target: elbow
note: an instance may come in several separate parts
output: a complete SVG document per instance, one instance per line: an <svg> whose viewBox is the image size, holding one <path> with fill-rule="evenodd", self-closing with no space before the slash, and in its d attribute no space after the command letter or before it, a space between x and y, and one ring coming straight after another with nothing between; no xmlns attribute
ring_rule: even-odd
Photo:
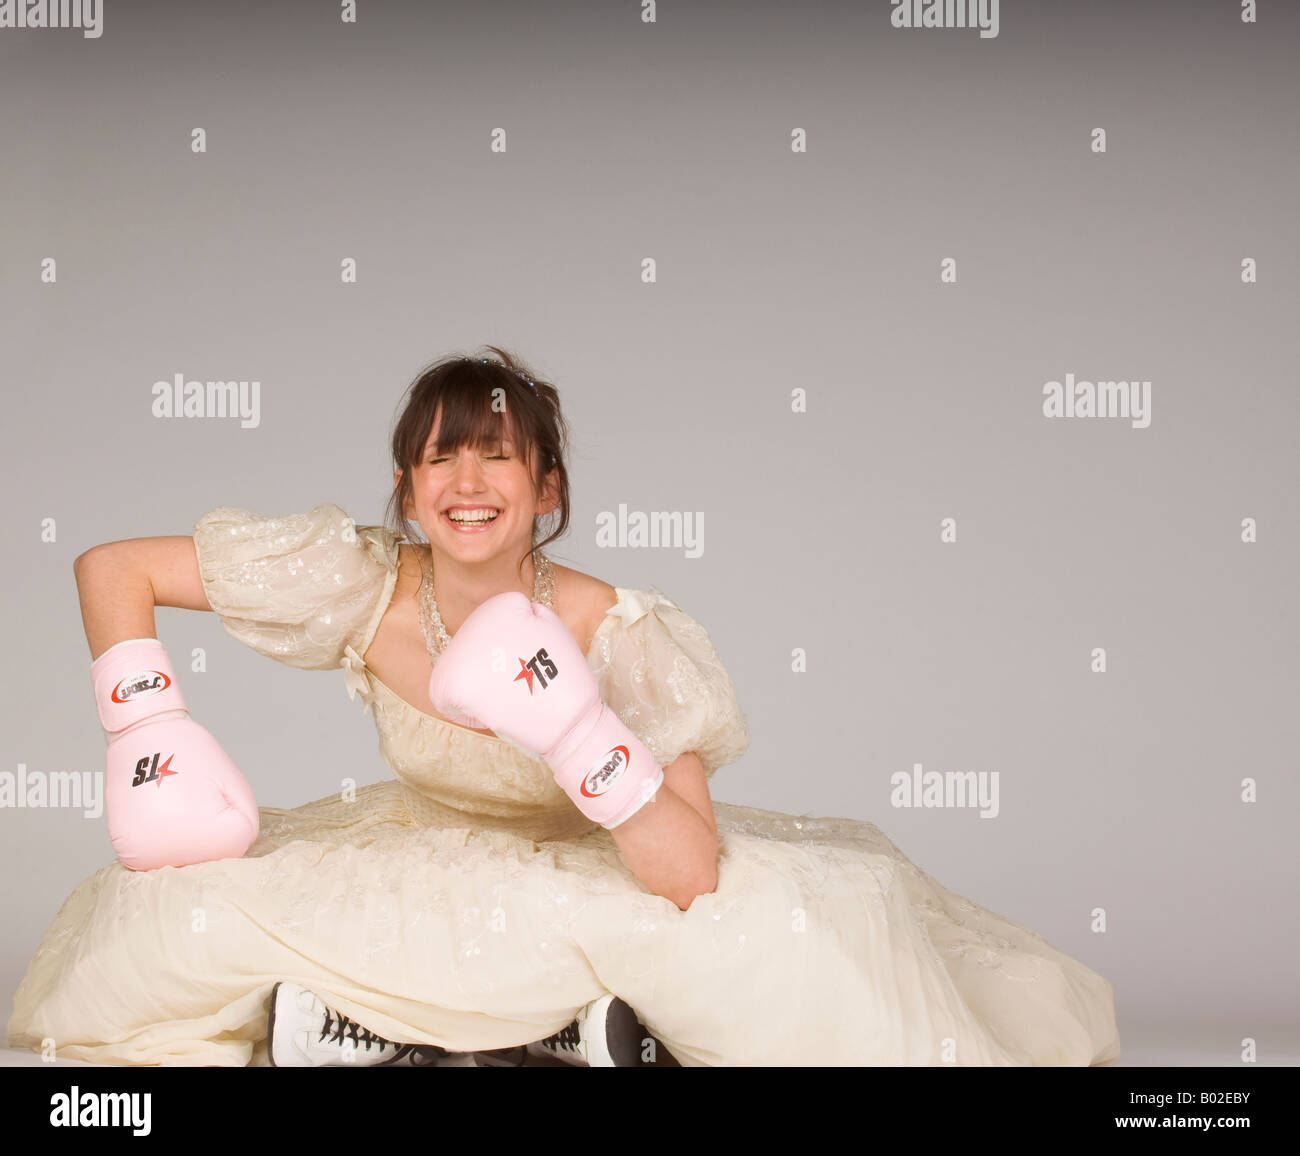
<svg viewBox="0 0 1300 1156"><path fill-rule="evenodd" d="M74 578L79 584L83 573L89 563L90 559L92 555L98 547L93 547L74 558L73 566Z"/></svg>
<svg viewBox="0 0 1300 1156"><path fill-rule="evenodd" d="M76 557L73 563L74 576L80 578L83 572L93 561L103 555L108 543L93 546Z"/></svg>
<svg viewBox="0 0 1300 1156"><path fill-rule="evenodd" d="M109 541L94 545L76 557L73 562L74 577L79 586L86 577L93 582L99 574L120 572L123 565L130 560L131 554L124 552L125 542Z"/></svg>
<svg viewBox="0 0 1300 1156"><path fill-rule="evenodd" d="M702 895L713 893L716 889L718 881L716 859L711 866L707 877L697 882L695 886L689 888L681 895L672 900L681 911L688 910L696 898Z"/></svg>

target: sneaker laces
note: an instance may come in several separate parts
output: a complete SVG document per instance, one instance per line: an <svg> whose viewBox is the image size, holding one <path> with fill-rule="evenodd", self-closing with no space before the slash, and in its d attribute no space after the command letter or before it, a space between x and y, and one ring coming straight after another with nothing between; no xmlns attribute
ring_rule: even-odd
<svg viewBox="0 0 1300 1156"><path fill-rule="evenodd" d="M578 1052L581 1047L581 1039L578 1025L576 1021L546 1039L543 1044L558 1048L562 1048Z"/></svg>
<svg viewBox="0 0 1300 1156"><path fill-rule="evenodd" d="M401 1044L396 1046L396 1053L391 1059L385 1060L381 1066L389 1065L405 1060L413 1067L438 1066L441 1059L447 1056L447 1050L437 1045Z"/></svg>
<svg viewBox="0 0 1300 1156"><path fill-rule="evenodd" d="M334 1012L326 1005L323 1016L323 1025L318 1042L325 1042L329 1037L329 1042L345 1046L345 1039L349 1036L358 1050L363 1043L368 1052L372 1045L376 1045L381 1053L385 1047L397 1047L389 1041L364 1028L355 1021L340 1013ZM335 1033L330 1036L332 1027Z"/></svg>

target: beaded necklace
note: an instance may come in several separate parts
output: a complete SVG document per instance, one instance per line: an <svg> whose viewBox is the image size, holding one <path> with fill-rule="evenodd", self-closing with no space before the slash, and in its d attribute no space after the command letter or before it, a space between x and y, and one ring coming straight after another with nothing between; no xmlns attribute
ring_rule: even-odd
<svg viewBox="0 0 1300 1156"><path fill-rule="evenodd" d="M434 590L432 566L424 571L419 592L420 621L428 652L435 662L450 640L439 615ZM549 559L539 551L534 554L534 570L535 576L533 600L554 610L555 583L553 567Z"/></svg>

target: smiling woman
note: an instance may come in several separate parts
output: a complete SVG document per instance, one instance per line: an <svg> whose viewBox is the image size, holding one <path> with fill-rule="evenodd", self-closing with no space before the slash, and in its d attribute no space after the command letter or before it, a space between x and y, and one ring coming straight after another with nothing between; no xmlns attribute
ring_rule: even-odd
<svg viewBox="0 0 1300 1156"><path fill-rule="evenodd" d="M732 680L705 627L659 590L617 586L550 561L540 547L562 534L570 513L563 423L555 390L503 354L504 362L454 358L419 376L393 433L392 525L360 525L334 502L276 517L223 505L197 519L192 542L119 543L90 551L75 568L93 648L152 643L115 686L149 687L139 676L165 669L151 618L160 601L215 611L228 635L295 669L342 670L344 689L371 714L392 779L338 793L357 769L318 755L322 797L289 809L258 807L255 843L217 852L187 844L180 870L129 870L115 862L85 881L58 911L15 996L8 1042L38 1050L52 1037L62 1058L121 1064L404 1063L411 1044L475 1053L519 1046L570 1048L590 1064L653 1051L654 1040L685 1065L1073 1065L1113 1063L1120 1051L1110 983L1027 928L943 888L869 822L783 814L712 801L708 781L749 749L749 728ZM175 804L178 781L211 778L213 764L179 754L143 795L105 792L110 823L130 818L152 862L175 824L149 822L149 809ZM121 767L153 766L151 717L175 727L178 711L142 695L129 700L142 717L111 737ZM213 729L242 725L252 709L280 728L299 724L279 703L254 703ZM243 742L253 764L238 768L260 789L275 768L256 765L257 743ZM635 1032L630 1049L607 1046L621 1023Z"/></svg>
<svg viewBox="0 0 1300 1156"><path fill-rule="evenodd" d="M412 385L392 438L394 489L389 502L389 523L394 532L425 546L427 562L420 594L421 605L431 605L429 629L437 639L456 629L480 603L498 593L517 590L539 601L552 582L551 566L540 549L566 531L570 514L566 456L567 431L555 387L522 370L509 353L495 347L488 347L503 360L446 358L421 373ZM559 523L548 537L540 539L543 520L557 514Z"/></svg>
<svg viewBox="0 0 1300 1156"><path fill-rule="evenodd" d="M562 506L562 522L567 522L567 475L563 474L566 432L555 388L520 369L507 352L493 349L504 361L462 358L442 362L418 377L394 436L394 499L401 503L407 530L416 522L425 534L429 563L418 592L421 625L434 662L477 612L479 620L497 594L519 591L533 602L552 607L556 593L554 570L537 543L541 520ZM712 822L664 783L662 769L647 753L625 772L655 782L654 807L642 807L610 828L626 862L647 889L684 907L715 884L717 844ZM550 649L582 632L597 602L601 617L615 600L615 589L595 578L566 570L561 611L569 622L554 621ZM686 785L695 798L708 795L703 774L692 776L690 761L683 761L673 771L673 781ZM549 713L556 711L555 694L564 695L583 671L573 670L547 699ZM479 732L493 730L466 712L460 716L451 719ZM516 641L529 655L545 639L519 637ZM573 726L592 726L575 698ZM637 741L629 732L621 742L635 749ZM544 632L544 624L530 619L525 625ZM405 452L416 444L423 448L418 458ZM450 669L445 661L437 666L434 678ZM573 645L579 667L582 661L580 644ZM608 727L623 725L604 714Z"/></svg>
<svg viewBox="0 0 1300 1156"><path fill-rule="evenodd" d="M506 517L492 520L492 549L502 560L511 557L501 549L508 543L520 547L518 569L497 574L527 588L529 556L568 531L571 498L566 462L568 431L555 387L524 368L511 354L495 346L488 347L500 360L459 357L442 359L426 369L413 381L391 439L395 486L386 515L386 524L409 541L418 541L414 527L418 524L432 552L435 570L459 557L448 510L490 507ZM541 520L553 514L556 520L549 534L540 538ZM477 525L463 534L482 534Z"/></svg>

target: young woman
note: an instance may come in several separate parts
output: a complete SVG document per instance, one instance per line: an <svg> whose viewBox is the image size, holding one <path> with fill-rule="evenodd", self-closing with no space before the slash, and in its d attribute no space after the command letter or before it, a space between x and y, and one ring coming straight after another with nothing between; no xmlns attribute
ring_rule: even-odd
<svg viewBox="0 0 1300 1156"><path fill-rule="evenodd" d="M112 1064L428 1062L447 1052L493 1052L548 1039L551 1054L575 1044L586 1063L607 1063L618 1022L646 1060L650 1033L683 1065L1081 1065L1113 1063L1120 1053L1110 983L1026 929L942 888L868 821L796 817L710 801L708 778L747 750L750 735L731 680L704 628L660 591L619 587L549 561L541 550L569 524L566 430L555 389L495 347L492 358L445 358L416 379L392 438L394 483L386 526L359 526L336 504L277 518L222 506L198 519L193 537L130 540L97 547L78 559L77 577L108 753L109 824L118 858L74 890L48 930L16 996L9 1044L37 1048L51 1036L60 1056ZM250 787L209 734L190 719L152 624L155 604L215 610L228 633L259 652L300 669L342 669L348 691L372 714L393 779L286 810L256 807ZM495 730L465 705L487 654L483 622L511 604L520 618L490 624L520 700L478 690ZM560 748L599 719L601 749L623 752L592 775ZM549 687L573 697L536 717L556 730L527 750L521 717ZM602 810L595 795L621 774L641 790ZM346 783L347 768L323 767L322 778Z"/></svg>

